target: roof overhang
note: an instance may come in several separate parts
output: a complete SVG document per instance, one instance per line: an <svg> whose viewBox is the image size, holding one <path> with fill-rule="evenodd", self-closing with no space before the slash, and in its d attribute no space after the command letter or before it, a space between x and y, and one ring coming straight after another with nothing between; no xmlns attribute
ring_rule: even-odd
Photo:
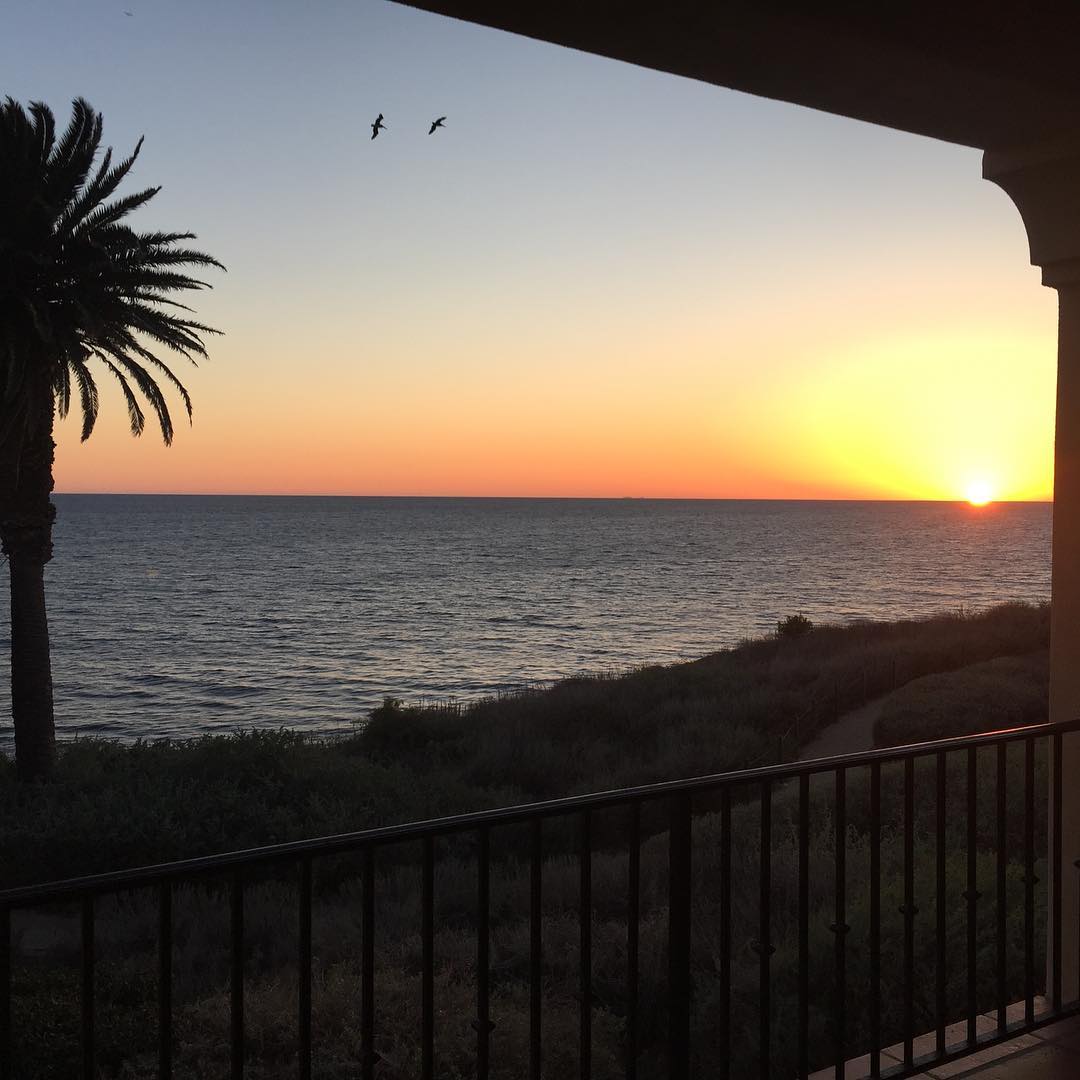
<svg viewBox="0 0 1080 1080"><path fill-rule="evenodd" d="M677 75L981 149L1033 145L1076 130L1080 117L1080 4L1052 10L1034 5L869 3L821 5L819 12L804 6L712 0L671 0L662 4L615 3L610 0L518 2L511 0L402 0L411 6Z"/></svg>

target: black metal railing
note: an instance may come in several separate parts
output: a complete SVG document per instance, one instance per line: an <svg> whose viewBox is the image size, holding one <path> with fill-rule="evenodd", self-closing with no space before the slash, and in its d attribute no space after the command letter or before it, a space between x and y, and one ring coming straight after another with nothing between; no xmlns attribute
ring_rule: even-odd
<svg viewBox="0 0 1080 1080"><path fill-rule="evenodd" d="M204 886L228 914L226 1060L233 1079L246 1075L250 899L275 882L295 890L295 1035L291 1059L266 1075L313 1076L313 989L320 964L311 929L319 906L354 879L346 872L317 887L321 862L355 855L360 914L356 1004L359 1076L442 1076L436 1019L472 1031L475 1076L592 1077L600 1039L609 1076L614 1046L624 1076L804 1076L866 1053L869 1076L906 1077L1078 1012L1080 962L1063 957L1063 857L1073 857L1078 838L1062 839L1062 748L1079 720L593 794L0 891L0 1080L35 1076L36 1024L51 1025L38 1003L21 1011L20 987L29 965L13 924L74 907L78 913L77 977L46 997L52 1008L78 1012L76 1063L84 1078L112 1075L99 1059L98 976L107 943L98 937L106 898L153 895L155 1014L153 1065L127 1065L126 1075L198 1075L177 1059L174 918L186 890ZM416 1069L384 1057L376 975L407 946L377 950L379 912L406 910L398 874L417 871L418 1024L406 1037ZM475 904L454 926L472 938L471 967L451 973L437 963L440 862L469 866ZM576 977L563 987L545 965L551 882L563 893L575 885ZM576 999L576 1061L566 1066L565 1030L544 1038L553 994ZM468 979L474 1008L447 1021L436 978ZM525 1036L493 1061L493 1037L512 1009ZM523 955L493 957L493 938L516 926ZM555 1039L564 1064L551 1064Z"/></svg>

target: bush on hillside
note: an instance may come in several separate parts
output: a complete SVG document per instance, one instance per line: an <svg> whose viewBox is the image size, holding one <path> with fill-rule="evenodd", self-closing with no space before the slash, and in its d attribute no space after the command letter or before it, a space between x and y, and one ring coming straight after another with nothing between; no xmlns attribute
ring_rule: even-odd
<svg viewBox="0 0 1080 1080"><path fill-rule="evenodd" d="M807 617L801 613L786 617L777 623L777 636L781 638L795 638L804 636L813 630L815 624Z"/></svg>

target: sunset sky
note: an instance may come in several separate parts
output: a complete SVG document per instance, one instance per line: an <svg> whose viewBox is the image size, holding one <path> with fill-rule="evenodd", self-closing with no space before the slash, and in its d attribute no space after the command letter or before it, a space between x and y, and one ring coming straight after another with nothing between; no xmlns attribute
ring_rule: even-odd
<svg viewBox="0 0 1080 1080"><path fill-rule="evenodd" d="M77 94L105 113L105 141L125 151L146 134L133 185L164 185L136 225L188 229L229 267L196 302L200 317L226 331L198 372L176 365L195 397L195 423L166 450L152 432L132 440L122 404L103 380L104 412L92 440L80 446L74 419L59 427L57 491L820 498L962 498L978 482L999 499L1048 499L1051 489L1056 300L1030 265L1021 219L1001 190L981 179L978 152L620 64L383 2L7 0L0 50L1 94L47 101L63 123ZM372 143L369 124L382 111L389 129ZM446 129L428 137L429 121L445 113Z"/></svg>

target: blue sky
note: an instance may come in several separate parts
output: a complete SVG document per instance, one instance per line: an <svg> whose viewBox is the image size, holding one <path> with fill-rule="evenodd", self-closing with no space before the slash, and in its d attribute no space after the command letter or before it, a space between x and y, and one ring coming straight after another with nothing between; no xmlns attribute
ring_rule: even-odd
<svg viewBox="0 0 1080 1080"><path fill-rule="evenodd" d="M63 428L57 486L74 490L203 490L220 481L221 489L490 494L948 494L953 474L940 490L894 446L867 449L884 471L880 480L846 471L797 414L806 382L833 386L846 364L880 365L885 386L905 367L905 341L918 342L914 370L967 364L928 397L974 393L980 415L1031 461L999 488L1020 498L1048 493L1054 300L1030 267L1020 219L1000 190L981 180L978 152L689 81L385 3L8 1L0 55L1 93L49 102L61 119L77 94L104 113L106 141L123 150L147 135L135 182L164 185L141 224L189 227L230 270L199 303L200 314L229 333L192 381L197 423L167 454L145 440L134 455L119 411L85 447ZM912 415L909 428L934 431L966 403L951 398L931 416ZM834 426L872 406L873 389L832 418ZM382 111L389 129L372 143L369 124ZM1003 344L991 363L979 362L986 340ZM430 119L445 113L447 129L428 137ZM402 426L432 434L404 445ZM759 432L783 426L782 447Z"/></svg>

